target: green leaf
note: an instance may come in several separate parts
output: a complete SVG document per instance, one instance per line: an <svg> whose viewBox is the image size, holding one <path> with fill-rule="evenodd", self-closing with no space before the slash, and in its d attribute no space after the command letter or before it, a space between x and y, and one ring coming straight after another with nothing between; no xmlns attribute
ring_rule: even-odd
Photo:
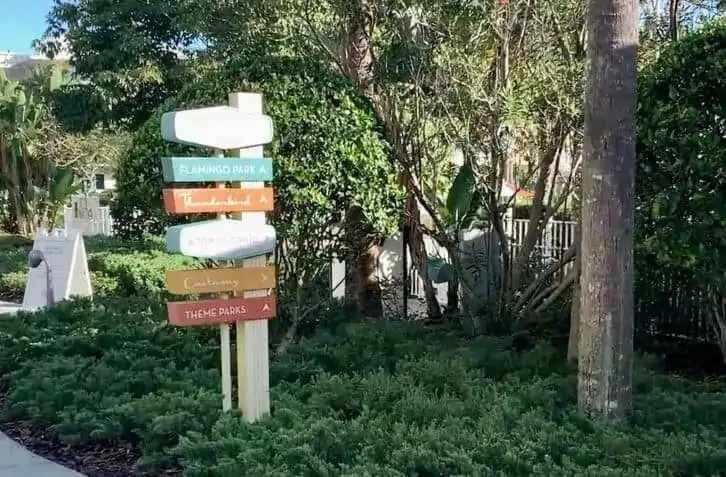
<svg viewBox="0 0 726 477"><path fill-rule="evenodd" d="M475 190L475 179L473 169L469 163L465 163L459 170L453 182L448 194L446 201L446 209L454 224L458 226L467 214L470 209Z"/></svg>
<svg viewBox="0 0 726 477"><path fill-rule="evenodd" d="M62 202L64 201L78 191L78 186L74 186L75 174L72 168L57 167L54 171L49 190L49 197L52 202Z"/></svg>

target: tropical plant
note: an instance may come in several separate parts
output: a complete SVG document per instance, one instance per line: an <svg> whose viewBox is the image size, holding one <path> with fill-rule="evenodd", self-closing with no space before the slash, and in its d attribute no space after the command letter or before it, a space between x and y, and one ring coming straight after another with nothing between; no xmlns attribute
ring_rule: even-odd
<svg viewBox="0 0 726 477"><path fill-rule="evenodd" d="M69 198L80 190L77 180L78 165L82 162L78 157L69 158L67 152L54 146L60 137L68 138L53 116L53 100L55 92L70 79L58 65L41 65L20 82L11 81L0 75L0 185L6 197L5 207L11 231L31 235L39 227L53 228L57 224L59 211ZM100 149L94 147L92 152L86 151L84 164L90 163L89 156L97 157L109 142L107 138Z"/></svg>

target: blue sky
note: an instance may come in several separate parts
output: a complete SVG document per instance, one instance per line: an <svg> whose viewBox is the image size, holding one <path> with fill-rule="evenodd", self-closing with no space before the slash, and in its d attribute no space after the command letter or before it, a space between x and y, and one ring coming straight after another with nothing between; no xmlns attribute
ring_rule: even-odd
<svg viewBox="0 0 726 477"><path fill-rule="evenodd" d="M0 14L0 52L8 51L19 53L31 53L33 50L31 46L32 41L42 36L46 27L46 16L53 4L53 0L10 0L2 2L2 14Z"/></svg>

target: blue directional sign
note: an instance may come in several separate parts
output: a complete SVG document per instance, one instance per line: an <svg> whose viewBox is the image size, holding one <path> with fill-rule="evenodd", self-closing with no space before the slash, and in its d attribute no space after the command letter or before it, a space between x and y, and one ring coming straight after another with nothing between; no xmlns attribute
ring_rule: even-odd
<svg viewBox="0 0 726 477"><path fill-rule="evenodd" d="M162 159L163 181L176 183L183 182L258 182L272 181L273 173L272 160L268 158L234 158L212 157L167 157Z"/></svg>

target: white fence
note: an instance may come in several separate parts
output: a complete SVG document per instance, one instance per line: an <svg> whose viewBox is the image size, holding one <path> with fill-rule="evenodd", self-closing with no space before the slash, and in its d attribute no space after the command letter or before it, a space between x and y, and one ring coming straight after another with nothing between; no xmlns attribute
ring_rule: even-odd
<svg viewBox="0 0 726 477"><path fill-rule="evenodd" d="M574 243L576 221L550 221L540 235L535 246L535 251L545 260L551 260L558 257ZM387 239L384 243L378 267L378 276L381 281L397 281L403 279L403 242L400 234ZM529 226L529 219L514 219L504 218L504 228L510 240L513 251L515 255L521 248ZM413 265L410 252L406 249L407 257L408 279L410 290L409 297L415 300L424 299L424 286L423 281ZM345 294L344 280L345 272L345 263L335 261L332 266L331 279L333 286L333 297L343 298ZM439 257L448 261L448 253L432 239L426 236L425 245L430 258ZM403 302L402 289L400 295L396 294L383 298L391 303L384 303L384 310L397 310ZM448 284L434 284L439 303L445 305L447 301Z"/></svg>
<svg viewBox="0 0 726 477"><path fill-rule="evenodd" d="M79 196L74 198L70 207L64 209L64 227L67 231L78 230L85 236L96 235L113 235L113 224L109 207L101 206L97 196ZM551 260L557 258L573 244L575 233L575 221L549 221L535 245L535 252L544 260ZM384 243L378 266L378 278L384 282L400 282L403 278L403 259L404 247L401 233L387 239ZM504 218L504 228L509 238L512 250L515 255L522 247L529 225L529 220ZM416 301L424 298L424 283L414 266L410 252L406 247L407 258L409 298ZM331 268L332 297L343 298L345 294L345 266L344 262L334 261ZM424 241L429 257L439 257L448 261L448 255L445 249L439 246L432 238L425 236ZM384 307L388 310L397 310L403 302L403 288L385 298ZM445 305L447 301L448 284L434 284L439 303Z"/></svg>
<svg viewBox="0 0 726 477"><path fill-rule="evenodd" d="M100 205L100 199L96 196L76 196L71 203L71 207L64 207L64 227L66 231L77 230L84 236L99 235L113 235L113 224L109 207Z"/></svg>

